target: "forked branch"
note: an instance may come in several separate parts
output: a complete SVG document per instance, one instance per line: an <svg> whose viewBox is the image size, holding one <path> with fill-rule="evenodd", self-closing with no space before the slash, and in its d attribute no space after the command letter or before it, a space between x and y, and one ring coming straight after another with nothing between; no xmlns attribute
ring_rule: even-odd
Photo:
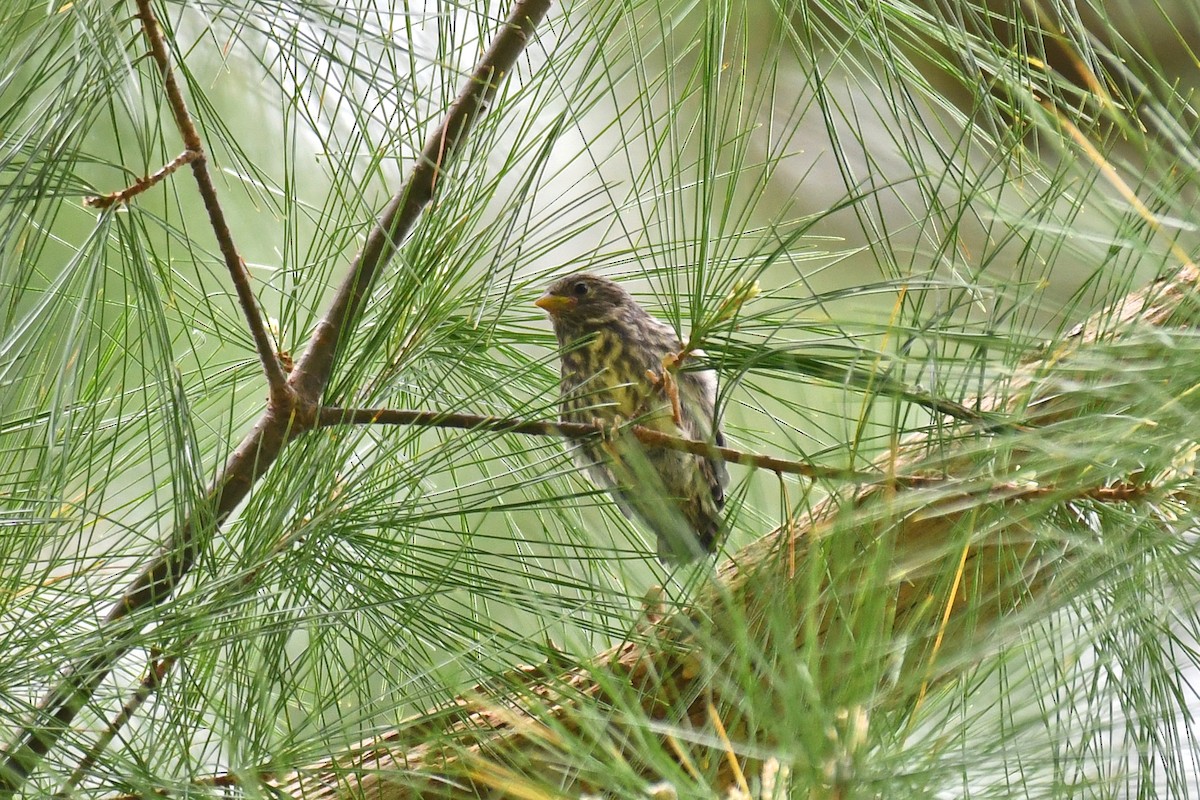
<svg viewBox="0 0 1200 800"><path fill-rule="evenodd" d="M45 693L32 718L6 747L0 766L0 798L11 797L68 729L116 663L141 639L141 629L154 618L127 619L165 602L223 524L279 456L288 443L316 423L316 408L336 362L338 342L353 324L379 271L410 231L424 205L432 198L438 174L461 146L474 121L482 114L504 77L508 76L551 4L551 0L519 0L494 37L493 42L438 129L433 134L404 186L388 203L341 286L332 305L318 325L298 366L286 380L260 316L245 269L233 243L203 156L203 147L171 68L166 45L149 0L138 0L138 14L187 150L202 154L190 162L272 390L269 406L230 456L203 497L178 499L190 505L183 522L104 616L96 635L96 652L77 661L65 657L60 679Z"/></svg>
<svg viewBox="0 0 1200 800"><path fill-rule="evenodd" d="M170 62L167 46L149 0L137 0L138 17L163 81L164 89L178 129L188 151L193 154L190 161L194 177L235 290L247 325L252 337L269 386L271 401L276 404L285 403L290 389L252 288L248 272L235 244L207 166L207 159L201 138L189 111Z"/></svg>

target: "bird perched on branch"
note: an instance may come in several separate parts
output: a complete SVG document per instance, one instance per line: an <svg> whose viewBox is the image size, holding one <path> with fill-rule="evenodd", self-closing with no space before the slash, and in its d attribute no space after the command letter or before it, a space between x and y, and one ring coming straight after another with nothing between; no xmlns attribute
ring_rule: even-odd
<svg viewBox="0 0 1200 800"><path fill-rule="evenodd" d="M595 423L608 429L609 436L577 442L574 455L599 486L610 490L626 517L638 516L656 534L658 558L667 563L683 563L714 551L722 534L721 512L729 473L717 455L704 456L663 448L643 448L632 435L614 435L621 423L632 422L669 434L724 446L716 414L716 380L712 370L688 370L686 362L690 356L672 328L650 316L624 289L609 279L586 273L575 273L556 280L536 303L549 314L561 349L561 419L565 422Z"/></svg>

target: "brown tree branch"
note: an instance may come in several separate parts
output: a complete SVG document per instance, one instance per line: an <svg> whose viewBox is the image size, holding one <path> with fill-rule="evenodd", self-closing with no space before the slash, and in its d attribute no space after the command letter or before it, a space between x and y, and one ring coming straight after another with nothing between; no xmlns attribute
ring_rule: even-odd
<svg viewBox="0 0 1200 800"><path fill-rule="evenodd" d="M326 427L346 424L374 425L422 426L577 439L591 438L609 433L608 429L589 423L536 421L458 413L397 409L346 409L330 407L319 411L317 427ZM880 473L817 466L810 463L751 453L672 435L636 424L628 426L627 431L646 447L669 449L707 457L718 456L726 462L766 470L780 474L796 474L811 478L843 480L861 482L876 482L885 477Z"/></svg>
<svg viewBox="0 0 1200 800"><path fill-rule="evenodd" d="M187 149L182 153L157 171L150 175L139 179L129 186L122 190L98 196L91 196L84 199L84 204L89 207L103 209L122 203L127 203L135 197L156 185L174 172L180 167L203 157L203 152Z"/></svg>
<svg viewBox="0 0 1200 800"><path fill-rule="evenodd" d="M171 65L166 43L151 7L151 0L137 0L138 17L162 79L167 98L186 149L195 155L191 160L193 174L221 252L230 275L268 383L272 403L283 408L291 391L252 289L248 272L234 242L218 197L216 188L207 169L207 157L198 131L193 121Z"/></svg>
<svg viewBox="0 0 1200 800"><path fill-rule="evenodd" d="M552 0L518 0L431 142L448 144L422 156L399 193L388 204L312 338L301 363L288 379L289 391L273 395L267 409L229 457L204 497L194 499L184 522L105 615L96 636L105 645L93 655L65 665L60 680L43 695L32 720L16 733L0 760L0 798L10 798L63 735L114 665L139 639L139 630L153 619L142 614L168 599L212 538L290 441L315 424L317 403L335 363L339 335L352 324L378 271L404 238L423 205L431 198L437 169L457 150L474 120L482 113L502 79L507 76L550 6ZM204 153L171 69L165 44L148 0L138 0L139 14L187 149ZM248 320L257 314L241 260L234 248L202 156L191 163ZM268 340L255 336L260 355L275 358Z"/></svg>
<svg viewBox="0 0 1200 800"><path fill-rule="evenodd" d="M1129 502L1139 500L1156 489L1149 485L1124 482L1069 491L1057 485L985 481L974 487L952 476L900 475L819 466L809 463L748 452L672 435L634 424L625 429L646 447L668 449L709 457L719 457L726 462L782 474L795 474L814 479L836 480L868 485L907 488L951 488L964 495L983 492L990 501L1032 500L1041 498L1094 500L1098 502ZM384 425L433 427L571 439L586 439L611 434L611 429L589 423L536 421L461 413L398 409L348 409L328 407L319 411L316 428L346 425Z"/></svg>

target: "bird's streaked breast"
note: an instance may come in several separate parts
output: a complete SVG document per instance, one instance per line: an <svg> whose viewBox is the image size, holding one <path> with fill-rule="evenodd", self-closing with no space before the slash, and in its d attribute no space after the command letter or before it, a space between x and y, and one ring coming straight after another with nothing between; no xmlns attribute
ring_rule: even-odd
<svg viewBox="0 0 1200 800"><path fill-rule="evenodd" d="M584 345L563 354L563 390L573 392L584 407L590 407L596 416L620 415L626 419L631 419L643 412L644 394L641 388L643 377L641 369L629 356L620 337L614 330L601 329Z"/></svg>

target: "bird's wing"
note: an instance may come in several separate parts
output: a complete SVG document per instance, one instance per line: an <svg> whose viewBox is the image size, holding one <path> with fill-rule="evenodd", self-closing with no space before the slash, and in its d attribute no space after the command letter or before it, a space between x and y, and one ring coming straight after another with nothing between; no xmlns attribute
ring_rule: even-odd
<svg viewBox="0 0 1200 800"><path fill-rule="evenodd" d="M716 415L716 379L713 370L681 371L678 376L681 404L684 408L683 421L683 433L690 438L702 441L711 441L717 446L725 446L725 440ZM725 463L720 458L699 458L698 462L703 478L711 490L718 509L724 506L724 488L730 481Z"/></svg>

